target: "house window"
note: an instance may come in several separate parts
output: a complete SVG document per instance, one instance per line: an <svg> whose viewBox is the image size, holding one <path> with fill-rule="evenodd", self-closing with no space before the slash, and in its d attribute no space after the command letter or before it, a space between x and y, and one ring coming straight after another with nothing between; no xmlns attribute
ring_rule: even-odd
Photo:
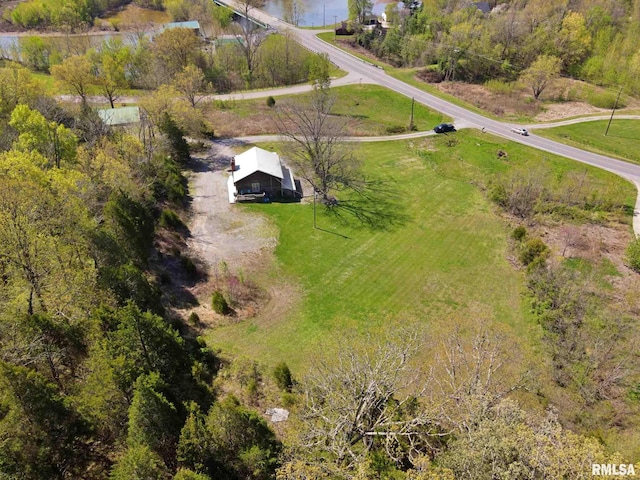
<svg viewBox="0 0 640 480"><path fill-rule="evenodd" d="M252 192L256 193L260 191L260 183L258 182L252 182L251 184L251 188Z"/></svg>

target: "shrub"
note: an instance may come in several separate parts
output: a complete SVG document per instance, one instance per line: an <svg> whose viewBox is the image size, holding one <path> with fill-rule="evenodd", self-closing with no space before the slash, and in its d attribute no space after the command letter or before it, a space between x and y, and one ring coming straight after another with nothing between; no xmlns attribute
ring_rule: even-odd
<svg viewBox="0 0 640 480"><path fill-rule="evenodd" d="M214 311L219 314L225 315L229 313L229 306L226 300L223 295L220 291L216 290L212 295L212 300L211 304Z"/></svg>
<svg viewBox="0 0 640 480"><path fill-rule="evenodd" d="M520 259L523 265L527 266L531 264L538 259L543 260L548 256L549 250L548 246L539 238L533 238L524 243L520 255Z"/></svg>
<svg viewBox="0 0 640 480"><path fill-rule="evenodd" d="M586 100L588 103L596 107L601 108L609 109L613 108L616 103L617 93L612 92L591 90L591 91L587 93ZM620 98L617 105L617 108L622 108L626 106L624 100Z"/></svg>
<svg viewBox="0 0 640 480"><path fill-rule="evenodd" d="M273 373L277 386L283 391L290 392L293 385L293 381L290 369L285 362L281 362L275 366Z"/></svg>
<svg viewBox="0 0 640 480"><path fill-rule="evenodd" d="M627 248L626 253L626 258L628 263L630 267L637 272L640 272L640 237L632 241Z"/></svg>
<svg viewBox="0 0 640 480"><path fill-rule="evenodd" d="M281 396L281 402L283 407L286 408L290 408L294 406L296 404L297 400L296 396L293 394L288 392L284 392Z"/></svg>
<svg viewBox="0 0 640 480"><path fill-rule="evenodd" d="M392 125L387 127L386 128L386 133L389 134L399 134L404 133L406 129L403 126L399 125Z"/></svg>
<svg viewBox="0 0 640 480"><path fill-rule="evenodd" d="M191 258L187 256L180 256L180 262L183 268L187 274L190 278L195 278L198 273L197 266Z"/></svg>
<svg viewBox="0 0 640 480"><path fill-rule="evenodd" d="M513 239L519 242L523 241L527 234L526 228L523 226L518 226L513 230L512 235L511 235Z"/></svg>
<svg viewBox="0 0 640 480"><path fill-rule="evenodd" d="M175 211L168 209L164 209L161 213L159 221L160 226L167 228L172 228L176 229L183 228L185 225Z"/></svg>
<svg viewBox="0 0 640 480"><path fill-rule="evenodd" d="M515 83L510 83L495 79L492 79L485 82L485 87L490 91L494 93L501 94L509 94L513 92Z"/></svg>
<svg viewBox="0 0 640 480"><path fill-rule="evenodd" d="M188 323L192 325L197 325L200 323L200 319L198 314L195 312L191 312L188 318Z"/></svg>
<svg viewBox="0 0 640 480"><path fill-rule="evenodd" d="M273 96L269 96L266 101L266 105L271 108L275 106L276 102Z"/></svg>
<svg viewBox="0 0 640 480"><path fill-rule="evenodd" d="M508 199L505 187L501 184L494 184L490 189L488 195L489 199L495 203L500 206L505 207Z"/></svg>

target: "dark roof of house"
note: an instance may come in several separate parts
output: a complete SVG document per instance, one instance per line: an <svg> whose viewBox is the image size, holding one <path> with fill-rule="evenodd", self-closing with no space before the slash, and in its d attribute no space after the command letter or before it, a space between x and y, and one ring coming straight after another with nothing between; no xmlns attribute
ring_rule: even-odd
<svg viewBox="0 0 640 480"><path fill-rule="evenodd" d="M491 12L491 8L488 2L474 2L473 5L486 14Z"/></svg>

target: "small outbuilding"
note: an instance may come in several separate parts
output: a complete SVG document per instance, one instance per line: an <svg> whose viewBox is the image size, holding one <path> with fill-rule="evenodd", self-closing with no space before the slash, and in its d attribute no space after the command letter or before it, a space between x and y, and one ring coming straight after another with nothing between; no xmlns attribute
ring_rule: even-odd
<svg viewBox="0 0 640 480"><path fill-rule="evenodd" d="M281 161L280 157L274 152L270 152L258 147L254 147L234 157L231 164L231 174L228 180L229 198L231 204L240 201L269 201L273 199L295 199L299 194L292 172Z"/></svg>
<svg viewBox="0 0 640 480"><path fill-rule="evenodd" d="M185 29L192 30L199 36L201 35L201 27L198 21L194 20L189 20L191 21L173 22L167 23L162 26L162 30L165 30L177 28L181 28Z"/></svg>
<svg viewBox="0 0 640 480"><path fill-rule="evenodd" d="M138 106L129 106L125 107L121 107L109 109L98 109L97 112L98 116L100 117L104 124L111 126L125 126L135 124L140 122L140 110Z"/></svg>

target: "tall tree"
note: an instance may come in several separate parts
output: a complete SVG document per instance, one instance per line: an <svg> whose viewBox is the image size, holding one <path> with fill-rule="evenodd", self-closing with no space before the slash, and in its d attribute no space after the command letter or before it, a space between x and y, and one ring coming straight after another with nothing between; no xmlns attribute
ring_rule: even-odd
<svg viewBox="0 0 640 480"><path fill-rule="evenodd" d="M344 142L346 120L336 120L331 117L331 109L335 99L330 95L326 86L316 84L314 91L308 103L289 103L279 107L276 122L279 133L292 141L285 145L289 160L293 165L297 174L308 181L325 202L330 202L330 192L344 188L358 188L361 182L361 175L359 164Z"/></svg>
<svg viewBox="0 0 640 480"><path fill-rule="evenodd" d="M88 90L93 80L91 64L88 58L82 55L76 55L66 58L60 65L54 65L51 69L51 73L54 78L63 85L79 96L83 103L87 101Z"/></svg>
<svg viewBox="0 0 640 480"><path fill-rule="evenodd" d="M47 479L59 479L84 476L86 466L91 460L87 446L88 427L57 391L54 385L48 383L42 375L30 369L0 362L0 410L3 414L0 418L0 476L8 478L23 478L27 480Z"/></svg>
<svg viewBox="0 0 640 480"><path fill-rule="evenodd" d="M248 20L244 20L240 22L241 35L242 39L239 45L245 57L247 71L246 74L246 82L249 88L252 87L254 79L254 70L256 67L258 51L260 46L266 37L266 32L263 28ZM263 5L263 0L239 0L237 3L241 12L246 19L251 18L253 10Z"/></svg>
<svg viewBox="0 0 640 480"><path fill-rule="evenodd" d="M126 68L131 61L131 52L129 48L117 43L113 43L106 46L98 52L94 52L91 56L96 85L99 87L104 97L109 101L111 108L114 108L114 102L119 98L121 90L128 86L128 82L126 78Z"/></svg>
<svg viewBox="0 0 640 480"><path fill-rule="evenodd" d="M174 463L179 421L175 406L168 400L163 392L166 386L156 371L151 373L140 375L136 381L131 405L129 409L129 417L127 442L130 447L142 445L148 447L159 455L167 465Z"/></svg>
<svg viewBox="0 0 640 480"><path fill-rule="evenodd" d="M561 68L562 62L558 57L547 55L540 55L531 65L520 74L520 81L527 85L531 88L534 98L538 99L544 90L559 76Z"/></svg>
<svg viewBox="0 0 640 480"><path fill-rule="evenodd" d="M193 62L199 51L201 41L193 30L182 28L165 29L162 33L155 37L152 46L152 50L155 54L158 63L157 67L164 73L168 80Z"/></svg>
<svg viewBox="0 0 640 480"><path fill-rule="evenodd" d="M201 69L194 65L186 65L181 72L177 73L173 79L172 84L177 91L181 93L184 98L194 109L202 98L200 94L202 93L206 86L205 78Z"/></svg>
<svg viewBox="0 0 640 480"><path fill-rule="evenodd" d="M120 458L116 462L111 472L110 477L111 480L169 480L171 477L169 470L158 455L148 447L144 445L135 445L128 448Z"/></svg>
<svg viewBox="0 0 640 480"><path fill-rule="evenodd" d="M48 121L39 111L30 109L27 105L19 105L12 111L10 125L18 131L18 137L12 146L17 150L26 152L37 151L49 160L54 167L60 168L63 161L69 163L75 160L76 153L77 139L71 130L53 121Z"/></svg>
<svg viewBox="0 0 640 480"><path fill-rule="evenodd" d="M373 0L348 0L348 4L349 20L354 21L361 24L365 23L368 15L370 15L373 7Z"/></svg>
<svg viewBox="0 0 640 480"><path fill-rule="evenodd" d="M384 342L349 342L349 346L341 349L335 361L318 363L302 383L304 403L301 415L302 422L301 429L300 446L303 450L331 455L327 459L334 463L337 468L355 469L364 462L368 455L375 452L383 452L390 460L400 462L411 451L421 446L429 430L436 426L435 412L431 413L418 403L426 391L426 382L412 363L419 344L416 334L406 332Z"/></svg>

